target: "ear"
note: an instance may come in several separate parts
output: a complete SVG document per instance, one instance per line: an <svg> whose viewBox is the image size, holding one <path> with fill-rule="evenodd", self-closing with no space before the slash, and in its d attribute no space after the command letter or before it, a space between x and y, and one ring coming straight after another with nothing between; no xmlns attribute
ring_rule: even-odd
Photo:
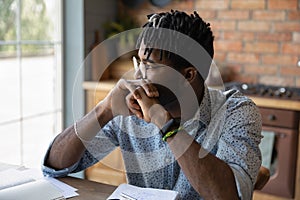
<svg viewBox="0 0 300 200"><path fill-rule="evenodd" d="M195 81L196 78L198 73L197 74L197 70L193 67L186 67L188 68L184 68L182 72L187 81L191 83L191 82Z"/></svg>

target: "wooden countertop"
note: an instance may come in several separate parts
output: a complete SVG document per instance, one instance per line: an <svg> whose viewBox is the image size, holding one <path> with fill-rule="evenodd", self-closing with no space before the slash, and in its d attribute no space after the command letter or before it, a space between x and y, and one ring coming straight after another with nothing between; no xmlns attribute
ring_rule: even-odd
<svg viewBox="0 0 300 200"><path fill-rule="evenodd" d="M252 97L252 96L250 97L258 106L263 107L274 108L290 110L300 111L300 101L285 100L281 99L261 98L263 97Z"/></svg>
<svg viewBox="0 0 300 200"><path fill-rule="evenodd" d="M117 80L109 80L105 81L96 82L92 81L87 81L83 82L83 89L88 90L96 91L99 90L103 91L103 90L107 91L111 90L114 86L116 84Z"/></svg>
<svg viewBox="0 0 300 200"><path fill-rule="evenodd" d="M250 96L250 98L258 105L256 106L271 108L276 108L280 109L293 110L300 111L300 101L296 101L279 99L275 99L258 97ZM116 83L118 81L116 80L109 80L105 81L97 82L87 81L83 83L83 88L86 90L94 90L92 91L103 90L108 91L112 89Z"/></svg>

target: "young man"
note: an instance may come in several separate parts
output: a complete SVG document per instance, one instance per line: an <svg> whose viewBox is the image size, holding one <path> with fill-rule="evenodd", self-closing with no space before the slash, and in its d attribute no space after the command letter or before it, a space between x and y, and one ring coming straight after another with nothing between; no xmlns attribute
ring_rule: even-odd
<svg viewBox="0 0 300 200"><path fill-rule="evenodd" d="M148 21L145 25L138 41L140 62L136 72L136 80L120 80L104 100L98 103L96 107L79 121L59 134L52 143L46 155L43 168L45 174L51 176L64 176L72 172L83 170L101 159L116 147L120 145L125 164L128 183L143 187L164 188L179 191L181 199L251 199L253 188L261 162L261 155L258 147L261 137L261 119L257 108L253 102L236 91L222 92L210 89L204 84L214 52L213 47L213 36L209 25L202 20L197 13L189 15L183 12L173 11L148 16ZM201 46L205 51L197 50L197 46Z"/></svg>

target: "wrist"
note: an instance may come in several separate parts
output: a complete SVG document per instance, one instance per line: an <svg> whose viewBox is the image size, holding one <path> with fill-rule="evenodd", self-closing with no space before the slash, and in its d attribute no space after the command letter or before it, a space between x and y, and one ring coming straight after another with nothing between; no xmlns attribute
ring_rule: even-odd
<svg viewBox="0 0 300 200"><path fill-rule="evenodd" d="M81 141L86 143L91 141L99 131L100 129L101 131L101 127L98 121L95 109L93 110L85 115L85 116L76 122L74 124L74 131L76 135Z"/></svg>
<svg viewBox="0 0 300 200"><path fill-rule="evenodd" d="M151 120L152 124L153 123L160 129L171 119L172 119L171 115L169 113L164 107L159 104L154 104L149 110L149 116Z"/></svg>
<svg viewBox="0 0 300 200"><path fill-rule="evenodd" d="M180 127L166 133L162 138L162 140L166 142L168 138L171 138L172 137L182 130L184 129L180 126Z"/></svg>
<svg viewBox="0 0 300 200"><path fill-rule="evenodd" d="M168 134L170 134L166 137L169 137L174 134L175 134L179 131L180 127L180 125L181 119L179 118L171 118L170 120L165 123L165 125L161 128L160 132L163 139L163 140L167 139L164 137ZM173 133L170 133L171 132Z"/></svg>

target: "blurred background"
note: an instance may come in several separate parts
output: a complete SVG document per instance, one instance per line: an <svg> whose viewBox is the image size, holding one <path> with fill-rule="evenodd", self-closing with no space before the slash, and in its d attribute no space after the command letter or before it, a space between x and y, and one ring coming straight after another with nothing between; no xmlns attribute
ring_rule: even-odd
<svg viewBox="0 0 300 200"><path fill-rule="evenodd" d="M62 47L62 34L61 30L62 22L62 15L61 1L57 0L0 0L0 89L1 93L0 104L0 162L5 162L13 164L21 164L38 167L41 162L41 158L54 134L60 131L62 126L62 60L61 62L62 55L61 51Z"/></svg>
<svg viewBox="0 0 300 200"><path fill-rule="evenodd" d="M181 10L191 14L195 9L205 21L210 23L215 36L215 56L214 61L219 69L224 82L240 82L250 84L263 84L280 87L300 88L300 0L252 0L246 1L234 0L103 0L0 0L0 89L1 93L0 104L0 162L22 165L39 168L44 154L50 142L56 134L89 111L97 101L104 97L118 78L133 67L128 56L121 57L111 64L102 77L97 76L101 67L97 66L94 60L85 60L91 51L104 40L120 32L140 26L146 22L146 15L155 12L160 12L173 10ZM100 92L95 95L95 87L101 87ZM125 45L131 45L130 40L126 40ZM123 176L121 182L125 180Z"/></svg>

